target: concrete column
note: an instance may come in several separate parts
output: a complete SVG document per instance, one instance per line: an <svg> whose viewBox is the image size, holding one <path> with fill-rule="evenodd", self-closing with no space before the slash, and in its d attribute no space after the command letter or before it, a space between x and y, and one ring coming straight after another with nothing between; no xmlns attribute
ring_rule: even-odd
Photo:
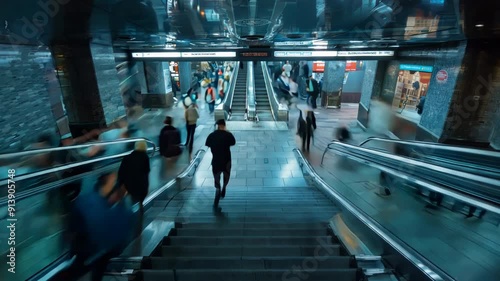
<svg viewBox="0 0 500 281"><path fill-rule="evenodd" d="M110 124L118 118L125 115L125 107L122 98L122 94L120 90L120 83L116 69L116 63L114 57L114 53L112 45L91 44L90 47L92 60L94 67L95 77L96 75L97 88L101 102L102 107L104 114L106 125Z"/></svg>
<svg viewBox="0 0 500 281"><path fill-rule="evenodd" d="M125 115L124 106L122 100L113 52L112 48L100 45L93 45L88 41L82 41L78 42L72 42L51 46L52 52L56 60L56 65L61 71L60 82L63 86L63 97L65 106L68 113L69 125L73 136L79 136L87 131L97 128L104 128L111 124L116 118Z"/></svg>
<svg viewBox="0 0 500 281"><path fill-rule="evenodd" d="M371 103L372 98L379 98L382 88L382 83L384 79L386 66L385 62L379 61L364 61L365 67L365 74L363 80L360 102L358 109L358 120L365 129L368 125L368 115Z"/></svg>
<svg viewBox="0 0 500 281"><path fill-rule="evenodd" d="M498 124L498 110L500 103L500 55L496 47L496 43L469 41L465 53L462 63L461 68L456 67L457 76L457 81L450 104L442 136L441 138L443 142L450 143L469 144L489 146L492 140L494 145L498 144L498 137L494 137L498 134Z"/></svg>
<svg viewBox="0 0 500 281"><path fill-rule="evenodd" d="M163 66L162 62L144 62L144 69L146 76L146 81L149 94L166 94L165 84L164 77Z"/></svg>
<svg viewBox="0 0 500 281"><path fill-rule="evenodd" d="M191 62L179 62L179 78L181 94L183 94L187 92L191 86L192 80Z"/></svg>
<svg viewBox="0 0 500 281"><path fill-rule="evenodd" d="M343 83L345 71L346 61L327 61L325 64L325 69L323 78L322 95L321 107L326 105L326 101L323 97L328 97L329 99L334 98L338 98L338 91L343 87ZM340 102L339 100L338 106L340 106Z"/></svg>

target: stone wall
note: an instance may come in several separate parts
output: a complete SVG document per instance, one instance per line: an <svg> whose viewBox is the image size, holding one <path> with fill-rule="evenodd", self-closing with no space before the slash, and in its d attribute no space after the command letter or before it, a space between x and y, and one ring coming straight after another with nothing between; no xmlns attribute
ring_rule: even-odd
<svg viewBox="0 0 500 281"><path fill-rule="evenodd" d="M0 115L0 152L17 151L34 141L38 136L44 132L50 132L55 133L57 128L52 109L47 86L46 70L54 68L50 55L47 50L43 50L36 47L26 46L0 45L1 52L0 57L0 95L2 102L2 112Z"/></svg>
<svg viewBox="0 0 500 281"><path fill-rule="evenodd" d="M322 88L323 92L329 93L338 91L339 89L343 87L343 83L345 72L345 65L346 65L345 61L326 61Z"/></svg>

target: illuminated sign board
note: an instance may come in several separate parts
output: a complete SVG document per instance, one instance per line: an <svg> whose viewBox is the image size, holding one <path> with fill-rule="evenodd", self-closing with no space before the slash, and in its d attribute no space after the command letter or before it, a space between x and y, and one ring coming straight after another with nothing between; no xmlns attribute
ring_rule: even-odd
<svg viewBox="0 0 500 281"><path fill-rule="evenodd" d="M430 66L414 65L410 64L401 64L400 66L400 70L416 71L423 72L432 72L434 67Z"/></svg>
<svg viewBox="0 0 500 281"><path fill-rule="evenodd" d="M181 57L185 58L204 57L236 57L236 52L182 52L181 55Z"/></svg>
<svg viewBox="0 0 500 281"><path fill-rule="evenodd" d="M339 57L345 57L358 56L371 57L390 56L394 56L394 51L339 51L338 54Z"/></svg>
<svg viewBox="0 0 500 281"><path fill-rule="evenodd" d="M243 51L245 52L240 52L238 55L241 57L269 57L271 56L270 52L262 51Z"/></svg>
<svg viewBox="0 0 500 281"><path fill-rule="evenodd" d="M236 52L181 52L153 52L151 53L132 53L132 57L137 58L188 58L205 57L225 57L227 58L236 57Z"/></svg>
<svg viewBox="0 0 500 281"><path fill-rule="evenodd" d="M337 51L275 51L274 54L275 57L333 57L337 56Z"/></svg>
<svg viewBox="0 0 500 281"><path fill-rule="evenodd" d="M313 72L324 72L325 66L325 62L323 61L314 61L313 64Z"/></svg>
<svg viewBox="0 0 500 281"><path fill-rule="evenodd" d="M132 57L137 58L177 58L181 57L181 53L179 52L156 52L152 53L132 53Z"/></svg>

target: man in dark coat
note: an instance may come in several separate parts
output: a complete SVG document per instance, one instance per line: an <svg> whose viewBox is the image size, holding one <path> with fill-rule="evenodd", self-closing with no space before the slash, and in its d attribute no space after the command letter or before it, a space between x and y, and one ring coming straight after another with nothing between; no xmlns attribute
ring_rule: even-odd
<svg viewBox="0 0 500 281"><path fill-rule="evenodd" d="M164 122L166 126L163 127L160 133L159 142L160 150L160 154L164 157L169 158L177 156L182 153L182 149L180 148L181 140L181 136L179 130L172 125L173 121L172 117L167 116Z"/></svg>

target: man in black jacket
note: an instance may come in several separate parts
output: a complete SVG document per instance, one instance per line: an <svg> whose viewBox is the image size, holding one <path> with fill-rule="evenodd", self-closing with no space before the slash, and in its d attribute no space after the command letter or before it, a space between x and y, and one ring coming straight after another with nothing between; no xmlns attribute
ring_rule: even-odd
<svg viewBox="0 0 500 281"><path fill-rule="evenodd" d="M212 170L213 172L216 191L214 203L214 209L218 209L218 204L221 197L225 198L226 188L229 182L231 167L231 154L230 147L235 145L236 142L233 134L227 131L225 121L224 119L221 119L216 122L218 129L210 134L207 138L205 146L210 147L213 156L212 163ZM221 191L220 178L221 174L223 174L223 185Z"/></svg>
<svg viewBox="0 0 500 281"><path fill-rule="evenodd" d="M180 147L181 141L181 135L178 129L173 126L173 120L171 116L167 116L164 122L166 126L163 127L160 133L159 142L160 149L160 153L163 157L170 158L180 155L182 151Z"/></svg>

